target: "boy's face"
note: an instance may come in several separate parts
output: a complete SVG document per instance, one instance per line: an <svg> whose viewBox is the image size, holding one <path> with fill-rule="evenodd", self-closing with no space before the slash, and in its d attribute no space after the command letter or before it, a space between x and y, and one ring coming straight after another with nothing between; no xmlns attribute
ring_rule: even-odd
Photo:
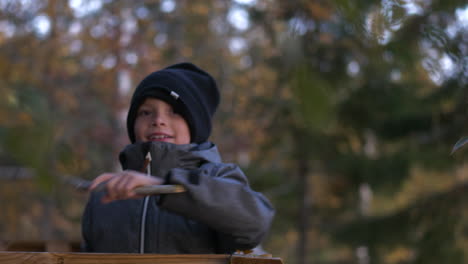
<svg viewBox="0 0 468 264"><path fill-rule="evenodd" d="M154 98L146 98L145 100L138 109L134 127L135 136L137 142L160 141L178 144L190 144L190 132L188 124L180 114L174 112L172 106L161 100Z"/></svg>

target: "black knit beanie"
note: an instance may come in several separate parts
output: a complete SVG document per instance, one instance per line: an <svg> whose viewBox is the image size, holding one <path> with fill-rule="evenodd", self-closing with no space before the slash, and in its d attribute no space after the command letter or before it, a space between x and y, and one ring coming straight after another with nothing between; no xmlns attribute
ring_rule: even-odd
<svg viewBox="0 0 468 264"><path fill-rule="evenodd" d="M160 99L171 105L175 111L183 116L189 126L191 137L191 143L201 143L206 141L210 135L211 131L211 119L218 106L220 99L219 92L215 80L206 72L191 63L179 63L152 73L142 80L136 88L131 100L131 103L127 118L127 127L129 138L133 144L135 141L134 126L139 106L149 97Z"/></svg>

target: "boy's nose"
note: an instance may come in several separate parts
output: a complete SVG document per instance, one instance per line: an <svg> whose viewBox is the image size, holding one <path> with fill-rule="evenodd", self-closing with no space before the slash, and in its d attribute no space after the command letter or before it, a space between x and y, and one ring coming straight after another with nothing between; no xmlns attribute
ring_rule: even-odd
<svg viewBox="0 0 468 264"><path fill-rule="evenodd" d="M151 120L152 120L152 126L155 126L166 125L166 118L161 114L155 113L157 114L154 114Z"/></svg>

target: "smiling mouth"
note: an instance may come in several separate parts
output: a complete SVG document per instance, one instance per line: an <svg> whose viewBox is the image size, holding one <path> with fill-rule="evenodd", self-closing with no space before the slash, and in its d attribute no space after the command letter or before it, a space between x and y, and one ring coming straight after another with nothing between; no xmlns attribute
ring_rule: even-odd
<svg viewBox="0 0 468 264"><path fill-rule="evenodd" d="M151 135L150 137L149 135L149 140L154 141L164 141L170 139L174 138L173 137L166 135Z"/></svg>

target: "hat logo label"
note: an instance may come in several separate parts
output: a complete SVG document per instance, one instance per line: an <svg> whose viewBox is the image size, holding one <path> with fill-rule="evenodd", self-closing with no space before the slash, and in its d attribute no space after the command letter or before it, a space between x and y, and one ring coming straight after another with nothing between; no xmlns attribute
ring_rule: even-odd
<svg viewBox="0 0 468 264"><path fill-rule="evenodd" d="M175 93L177 92L171 91L170 95L175 99L177 100L179 98L179 94Z"/></svg>

